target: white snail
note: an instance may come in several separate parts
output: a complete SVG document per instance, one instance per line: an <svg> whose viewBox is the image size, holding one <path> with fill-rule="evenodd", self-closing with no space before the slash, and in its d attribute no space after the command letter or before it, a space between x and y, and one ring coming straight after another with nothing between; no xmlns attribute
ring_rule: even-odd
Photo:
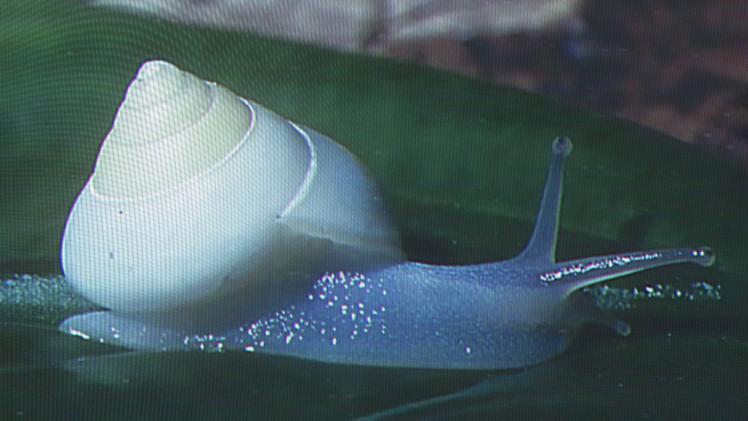
<svg viewBox="0 0 748 421"><path fill-rule="evenodd" d="M580 287L656 266L687 261L709 266L714 258L707 248L636 252L557 263L554 258L563 165L572 145L566 137L554 141L550 170L534 234L523 254L507 261L467 266L443 266L406 262L378 190L361 164L340 145L312 130L293 123L212 83L205 82L162 61L144 63L131 85L100 151L93 174L72 208L62 239L62 263L66 278L80 294L109 310L67 318L59 329L82 337L144 350L193 349L234 349L282 354L337 363L444 368L501 368L523 366L550 358L565 349L577 327L586 321L605 321L622 333L629 331L626 323L577 311L565 298Z"/></svg>

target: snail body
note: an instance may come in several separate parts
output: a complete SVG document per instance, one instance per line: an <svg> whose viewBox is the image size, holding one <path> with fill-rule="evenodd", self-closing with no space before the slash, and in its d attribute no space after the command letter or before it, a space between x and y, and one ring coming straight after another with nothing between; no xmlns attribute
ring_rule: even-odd
<svg viewBox="0 0 748 421"><path fill-rule="evenodd" d="M139 350L237 350L272 353L335 363L386 366L483 369L511 368L541 362L565 350L578 327L587 322L603 322L625 335L630 329L624 322L582 312L566 300L578 288L657 266L681 262L711 265L714 257L708 248L635 252L557 263L554 258L564 161L571 152L571 141L559 137L553 143L550 169L534 232L525 250L515 258L500 262L462 266L431 265L406 261L376 185L353 155L325 136L283 118L212 83L205 82L164 62L146 62L131 85L99 154L95 170L73 206L63 236L61 258L66 278L79 293L108 310L69 317L59 327L63 332Z"/></svg>

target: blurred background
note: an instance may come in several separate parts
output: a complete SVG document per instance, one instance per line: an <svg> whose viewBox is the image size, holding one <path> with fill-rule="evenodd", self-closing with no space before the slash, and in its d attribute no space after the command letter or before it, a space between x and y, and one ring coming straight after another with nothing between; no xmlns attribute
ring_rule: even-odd
<svg viewBox="0 0 748 421"><path fill-rule="evenodd" d="M338 49L407 60L543 94L582 108L634 121L748 166L748 2L741 0L630 0L625 2L605 0L362 0L358 1L336 0L90 0L88 4L155 16L175 22L258 33Z"/></svg>

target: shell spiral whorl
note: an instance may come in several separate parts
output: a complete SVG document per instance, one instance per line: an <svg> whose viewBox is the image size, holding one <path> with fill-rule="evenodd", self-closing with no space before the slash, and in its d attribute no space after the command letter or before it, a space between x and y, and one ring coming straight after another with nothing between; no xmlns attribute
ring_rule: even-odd
<svg viewBox="0 0 748 421"><path fill-rule="evenodd" d="M115 118L112 129L106 138L98 158L92 179L93 187L99 194L120 199L130 199L152 195L177 185L206 170L222 160L242 140L252 124L252 118L246 105L229 91L213 83L204 81L164 61L152 61L144 64L129 87Z"/></svg>

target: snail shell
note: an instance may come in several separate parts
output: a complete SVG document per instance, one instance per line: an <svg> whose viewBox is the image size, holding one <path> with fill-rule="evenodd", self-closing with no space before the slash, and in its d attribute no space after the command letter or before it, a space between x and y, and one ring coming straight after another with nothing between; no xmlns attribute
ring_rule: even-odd
<svg viewBox="0 0 748 421"><path fill-rule="evenodd" d="M129 87L108 135L104 139L92 174L72 208L63 234L61 255L63 270L72 287L91 301L118 312L148 314L227 305L233 301L265 300L272 289L315 278L334 262L336 268L387 264L403 260L397 231L393 227L376 184L356 158L343 147L315 131L296 124L215 84L202 80L161 60L144 63Z"/></svg>

